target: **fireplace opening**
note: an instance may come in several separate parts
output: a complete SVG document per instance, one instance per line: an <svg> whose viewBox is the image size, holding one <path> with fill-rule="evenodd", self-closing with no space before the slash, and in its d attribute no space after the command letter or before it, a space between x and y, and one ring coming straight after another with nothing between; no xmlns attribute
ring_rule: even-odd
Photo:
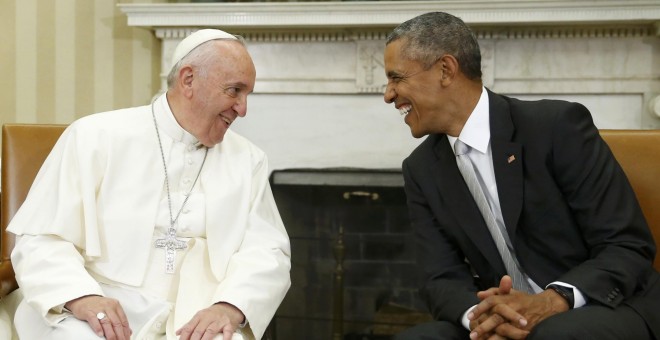
<svg viewBox="0 0 660 340"><path fill-rule="evenodd" d="M430 319L418 295L415 267L414 239L408 220L401 170L368 170L339 168L335 169L292 169L273 172L270 179L274 196L291 241L292 253L291 287L272 323L277 339L389 339L391 335L414 324Z"/></svg>

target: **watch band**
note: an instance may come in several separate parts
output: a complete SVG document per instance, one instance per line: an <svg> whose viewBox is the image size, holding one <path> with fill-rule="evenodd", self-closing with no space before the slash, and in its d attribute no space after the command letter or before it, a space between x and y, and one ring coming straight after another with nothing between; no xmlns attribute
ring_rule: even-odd
<svg viewBox="0 0 660 340"><path fill-rule="evenodd" d="M548 289L552 289L553 290L563 298L567 301L570 310L574 308L574 293L572 288L559 285L552 284L547 286Z"/></svg>

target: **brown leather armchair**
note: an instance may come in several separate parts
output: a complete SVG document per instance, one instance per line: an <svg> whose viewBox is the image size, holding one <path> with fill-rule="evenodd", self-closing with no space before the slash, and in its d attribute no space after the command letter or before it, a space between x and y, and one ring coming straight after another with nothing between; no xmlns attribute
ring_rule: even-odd
<svg viewBox="0 0 660 340"><path fill-rule="evenodd" d="M601 135L609 146L626 174L634 190L644 215L655 238L656 246L660 248L660 130L600 130ZM660 249L657 249L653 267L660 272Z"/></svg>
<svg viewBox="0 0 660 340"><path fill-rule="evenodd" d="M10 255L14 245L14 235L6 232L6 227L24 200L31 185L41 165L59 137L66 127L65 125L10 124L4 124L2 130L2 147L1 186L2 192L0 210L0 299L18 287L15 278L13 269L10 260Z"/></svg>

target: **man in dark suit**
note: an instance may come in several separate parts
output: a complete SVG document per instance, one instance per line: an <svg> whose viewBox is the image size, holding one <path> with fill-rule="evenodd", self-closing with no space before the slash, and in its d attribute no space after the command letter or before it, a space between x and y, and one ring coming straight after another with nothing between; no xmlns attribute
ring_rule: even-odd
<svg viewBox="0 0 660 340"><path fill-rule="evenodd" d="M554 100L522 101L496 94L484 88L481 81L481 58L477 39L462 20L446 13L437 12L421 15L402 24L388 36L385 52L385 68L388 79L385 101L393 104L404 116L414 138L429 136L402 164L409 211L417 239L422 282L421 295L427 302L435 321L415 327L399 335L401 339L652 339L660 337L660 276L652 267L656 249L652 236L625 175L597 130L587 109L580 104ZM454 152L460 146L466 150L482 199L481 205ZM498 236L506 245L498 248Z"/></svg>

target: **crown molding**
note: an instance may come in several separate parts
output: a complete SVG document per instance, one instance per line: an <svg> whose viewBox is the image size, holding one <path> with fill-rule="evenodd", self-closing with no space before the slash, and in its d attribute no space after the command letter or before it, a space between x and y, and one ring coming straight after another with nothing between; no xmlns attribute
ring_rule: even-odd
<svg viewBox="0 0 660 340"><path fill-rule="evenodd" d="M660 21L660 3L656 0L496 0L441 0L437 1L359 1L299 2L190 3L150 4L144 3L118 4L121 11L128 16L128 26L153 27L217 27L236 30L284 29L373 28L389 28L425 12L442 10L460 17L467 23L474 26L529 25L558 25L573 24L577 25L608 24L642 24L653 25Z"/></svg>

